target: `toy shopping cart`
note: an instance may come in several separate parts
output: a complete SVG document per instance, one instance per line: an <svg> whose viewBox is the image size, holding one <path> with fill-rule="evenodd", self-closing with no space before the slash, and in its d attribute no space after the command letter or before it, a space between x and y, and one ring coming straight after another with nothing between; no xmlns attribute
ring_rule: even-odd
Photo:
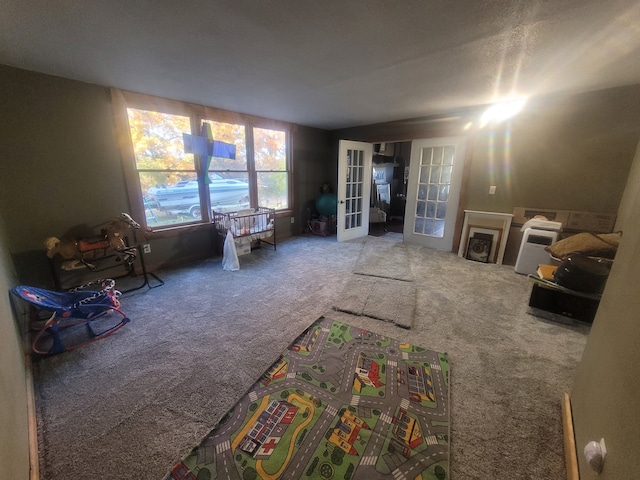
<svg viewBox="0 0 640 480"><path fill-rule="evenodd" d="M32 347L34 353L42 355L50 355L72 350L110 336L131 320L121 311L119 299L120 292L115 289L115 281L111 279L97 280L65 292L52 291L30 286L16 286L11 291L20 298L31 304L34 311L31 327L34 332Z"/></svg>

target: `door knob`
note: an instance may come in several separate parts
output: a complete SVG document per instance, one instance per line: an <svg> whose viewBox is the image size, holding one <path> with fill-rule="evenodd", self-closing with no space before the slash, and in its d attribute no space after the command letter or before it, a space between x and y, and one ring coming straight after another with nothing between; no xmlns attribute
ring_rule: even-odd
<svg viewBox="0 0 640 480"><path fill-rule="evenodd" d="M346 202L344 200L339 200L341 201L338 203L343 204Z"/></svg>

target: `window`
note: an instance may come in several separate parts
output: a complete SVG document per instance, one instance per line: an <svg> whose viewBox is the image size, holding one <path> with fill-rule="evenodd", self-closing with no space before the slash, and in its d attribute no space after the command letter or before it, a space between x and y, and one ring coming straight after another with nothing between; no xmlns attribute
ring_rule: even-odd
<svg viewBox="0 0 640 480"><path fill-rule="evenodd" d="M289 177L287 169L286 140L286 132L282 131L259 128L254 128L253 132L255 165L258 201L261 206L278 209L289 209L288 201Z"/></svg>
<svg viewBox="0 0 640 480"><path fill-rule="evenodd" d="M143 108L138 101L127 107L128 130L133 148L134 160L134 172L130 176L129 187L133 211L144 212L144 221L150 230L159 230L211 221L211 213L207 211L207 202L213 211L235 211L258 206L287 210L291 208L291 166L289 156L289 135L287 127L265 128L267 122L253 117L245 119L242 115L190 105L179 108ZM199 156L185 152L183 135L201 131L205 123L210 129L214 140L235 145L235 158L212 157L207 170ZM227 122L227 118L233 118L235 122ZM167 102L174 105L179 102Z"/></svg>
<svg viewBox="0 0 640 480"><path fill-rule="evenodd" d="M214 211L234 211L250 208L250 187L246 143L246 130L244 125L233 124L208 120L204 120L202 124L208 124L211 128L211 132L215 140L235 145L236 149L235 159L215 157L211 159L208 171L211 182L209 186L210 191L211 207Z"/></svg>
<svg viewBox="0 0 640 480"><path fill-rule="evenodd" d="M454 149L450 146L444 147L432 147L424 148L421 159L414 229L414 233L441 238L444 236L445 221L450 191L454 157Z"/></svg>
<svg viewBox="0 0 640 480"><path fill-rule="evenodd" d="M189 117L145 110L128 108L127 112L135 159L135 165L138 176L147 225L151 227L170 225L183 222L185 218L202 220L198 184L193 155L185 153L182 134L191 132Z"/></svg>

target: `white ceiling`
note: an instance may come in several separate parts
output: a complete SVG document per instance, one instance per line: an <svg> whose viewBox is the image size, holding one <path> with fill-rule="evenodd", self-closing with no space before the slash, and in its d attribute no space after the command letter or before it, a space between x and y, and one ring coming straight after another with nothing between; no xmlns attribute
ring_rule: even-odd
<svg viewBox="0 0 640 480"><path fill-rule="evenodd" d="M193 0L189 1L111 0L2 0L0 7L0 63L74 79L328 129L422 117L490 102L495 96L512 93L539 95L561 92L571 93L640 83L640 2L625 0L315 0Z"/></svg>

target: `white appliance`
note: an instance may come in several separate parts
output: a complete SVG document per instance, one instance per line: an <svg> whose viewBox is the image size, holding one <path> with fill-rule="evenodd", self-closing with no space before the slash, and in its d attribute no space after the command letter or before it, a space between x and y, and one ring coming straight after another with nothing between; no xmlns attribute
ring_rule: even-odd
<svg viewBox="0 0 640 480"><path fill-rule="evenodd" d="M550 254L544 250L546 247L552 245L557 239L561 224L554 222L537 220L535 221L532 225L529 221L525 226L524 233L515 266L515 272L522 274L536 274L537 270L539 264L549 264L551 260Z"/></svg>

